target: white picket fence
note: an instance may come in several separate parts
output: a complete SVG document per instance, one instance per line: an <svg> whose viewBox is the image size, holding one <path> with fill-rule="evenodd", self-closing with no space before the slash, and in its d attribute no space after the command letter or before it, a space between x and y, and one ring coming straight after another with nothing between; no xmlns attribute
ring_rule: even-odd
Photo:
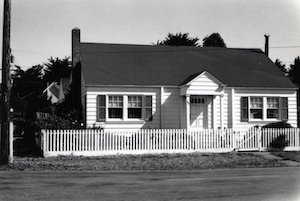
<svg viewBox="0 0 300 201"><path fill-rule="evenodd" d="M245 151L248 150L267 150L271 143L282 134L288 143L285 150L300 150L299 135L299 128L281 129L261 129L253 128L251 129L225 129L213 130L209 129L201 130L171 129L153 129L131 130L97 130L93 129L79 130L42 130L42 149L44 156L71 155L97 156L102 155L127 154L165 153L178 153L201 152L227 152L235 150Z"/></svg>

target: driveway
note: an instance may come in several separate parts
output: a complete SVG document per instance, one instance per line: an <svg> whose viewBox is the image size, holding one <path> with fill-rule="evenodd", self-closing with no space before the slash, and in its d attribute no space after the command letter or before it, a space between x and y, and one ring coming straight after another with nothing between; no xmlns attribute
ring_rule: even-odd
<svg viewBox="0 0 300 201"><path fill-rule="evenodd" d="M291 167L287 168L272 168L230 169L191 171L174 171L136 172L49 172L14 172L4 171L0 172L0 200L6 201L13 200L71 200L75 201L90 200L103 200L107 201L124 200L136 201L143 200L203 200L207 201L220 200L228 200L233 201L237 200L248 201L253 200L262 201L300 200L300 168Z"/></svg>

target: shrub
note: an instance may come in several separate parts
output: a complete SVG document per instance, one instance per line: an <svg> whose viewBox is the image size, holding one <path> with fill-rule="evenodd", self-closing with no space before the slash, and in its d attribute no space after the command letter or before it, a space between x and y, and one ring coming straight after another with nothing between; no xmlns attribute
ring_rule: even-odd
<svg viewBox="0 0 300 201"><path fill-rule="evenodd" d="M285 148L288 144L289 143L284 134L282 134L277 137L270 143L270 147L272 150L281 151Z"/></svg>
<svg viewBox="0 0 300 201"><path fill-rule="evenodd" d="M292 126L288 123L284 121L280 121L282 122L275 122L267 124L261 128L292 128Z"/></svg>

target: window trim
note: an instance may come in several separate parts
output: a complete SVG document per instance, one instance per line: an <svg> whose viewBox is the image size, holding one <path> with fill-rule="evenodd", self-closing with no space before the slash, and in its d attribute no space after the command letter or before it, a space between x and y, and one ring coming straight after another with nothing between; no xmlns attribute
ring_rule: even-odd
<svg viewBox="0 0 300 201"><path fill-rule="evenodd" d="M110 94L108 95L106 95L107 103L106 109L107 111L107 120L123 120L124 118L124 96L122 95L116 95ZM118 98L118 96L122 98L122 107L109 107L109 99L110 95L111 97L117 96ZM113 118L109 117L109 109L111 108L117 108L122 109L122 117L120 118Z"/></svg>
<svg viewBox="0 0 300 201"><path fill-rule="evenodd" d="M265 114L264 107L264 97L256 96L249 96L248 101L249 101L248 104L248 115L249 115L248 117L249 121L259 121L264 120L264 112ZM262 108L251 108L251 98L261 98L262 100ZM262 111L262 118L251 118L251 109L261 109Z"/></svg>
<svg viewBox="0 0 300 201"><path fill-rule="evenodd" d="M127 106L125 109L127 110L126 117L125 119L130 121L131 120L143 120L143 112L144 114L143 109L143 95L134 95L128 94L130 95L125 95L123 96L127 96ZM128 106L129 104L129 96L141 97L141 107L130 107ZM140 108L141 110L141 118L129 118L128 113L128 109L129 109L131 108Z"/></svg>
<svg viewBox="0 0 300 201"><path fill-rule="evenodd" d="M280 107L281 98L279 97L268 97L270 96L266 97L266 107L265 112L266 110L266 119L269 120L281 120L281 114L280 110L281 106ZM278 100L278 109L277 107L278 113L278 118L268 118L267 113L268 109L275 109L273 108L268 108L268 98L277 98Z"/></svg>

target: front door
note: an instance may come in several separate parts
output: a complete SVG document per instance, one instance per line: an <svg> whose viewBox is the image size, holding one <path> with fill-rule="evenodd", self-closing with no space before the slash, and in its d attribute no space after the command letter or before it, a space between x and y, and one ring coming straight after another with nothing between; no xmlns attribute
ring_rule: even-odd
<svg viewBox="0 0 300 201"><path fill-rule="evenodd" d="M191 128L206 128L207 126L207 109L206 98L203 96L191 96L190 99L190 118Z"/></svg>

